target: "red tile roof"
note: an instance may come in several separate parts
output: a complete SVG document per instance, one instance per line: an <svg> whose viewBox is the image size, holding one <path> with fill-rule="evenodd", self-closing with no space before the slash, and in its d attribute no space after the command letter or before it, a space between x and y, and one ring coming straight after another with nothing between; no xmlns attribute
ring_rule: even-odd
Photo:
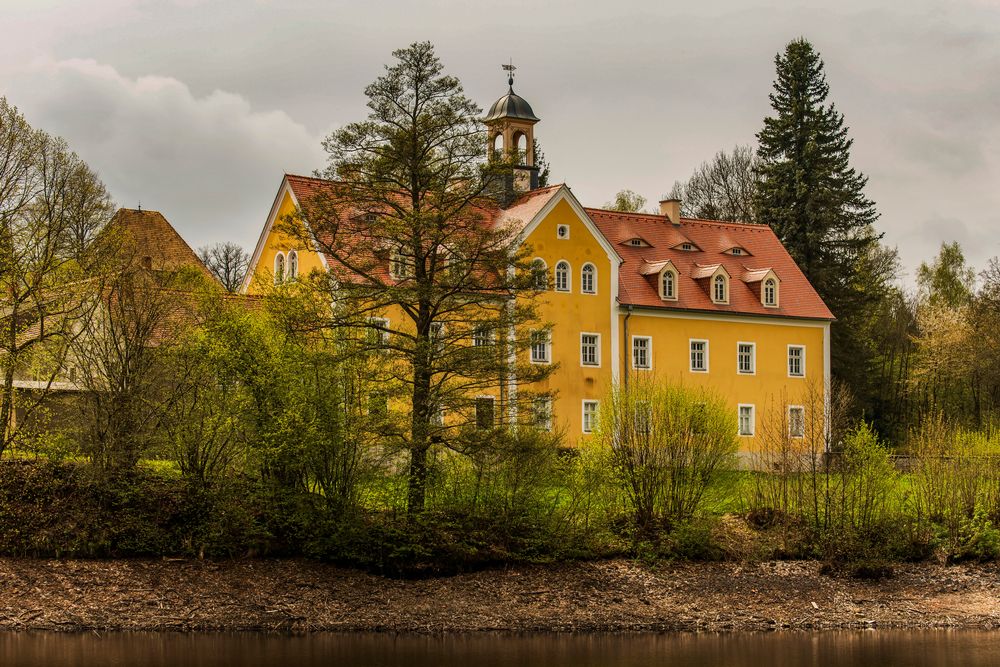
<svg viewBox="0 0 1000 667"><path fill-rule="evenodd" d="M698 311L830 320L834 317L769 226L682 218L680 225L673 225L666 216L623 212L586 208L587 213L624 259L619 274L620 291L619 300L622 304L671 310ZM660 299L657 282L658 274L647 274L652 266L661 265L669 259L678 270L678 298L674 302ZM697 280L713 273L719 264L731 275L729 305L717 304L712 301L706 280ZM752 283L761 279L769 268L780 280L778 308L764 307ZM637 236L650 243L652 247L629 246L624 242ZM686 240L701 250L685 251L678 248ZM724 252L735 247L743 248L748 254L734 255Z"/></svg>
<svg viewBox="0 0 1000 667"><path fill-rule="evenodd" d="M631 213L589 208L585 211L624 261L619 272L620 304L669 309L830 320L835 318L768 226L682 218L681 225L674 225L663 215ZM481 208L485 224L529 224L563 185L559 184L527 192L504 210L489 202ZM308 203L319 198L335 201L337 182L317 178L286 174L287 181L300 205L308 212ZM731 277L729 304L716 304L711 300L707 278L721 265ZM668 259L678 271L677 301L660 300L657 284L658 273ZM758 283L770 269L780 280L778 308L764 307L760 300ZM651 246L629 246L626 241L639 237ZM736 246L746 253L734 256L728 252ZM691 243L695 249L688 252L680 248L685 243ZM326 258L331 267L336 265L331 256ZM340 214L357 215L361 212L347 211Z"/></svg>

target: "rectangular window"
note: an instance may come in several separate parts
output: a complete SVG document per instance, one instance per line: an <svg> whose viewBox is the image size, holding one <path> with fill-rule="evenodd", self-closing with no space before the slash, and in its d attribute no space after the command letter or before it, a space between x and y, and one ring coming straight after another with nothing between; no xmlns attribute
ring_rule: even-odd
<svg viewBox="0 0 1000 667"><path fill-rule="evenodd" d="M600 366L600 334L592 333L581 333L581 364L585 366Z"/></svg>
<svg viewBox="0 0 1000 667"><path fill-rule="evenodd" d="M755 373L755 343L738 342L738 353L737 366L739 374L744 374L751 375Z"/></svg>
<svg viewBox="0 0 1000 667"><path fill-rule="evenodd" d="M552 427L552 402L550 397L538 397L533 402L533 424L536 429L544 431L551 431Z"/></svg>
<svg viewBox="0 0 1000 667"><path fill-rule="evenodd" d="M693 372L708 372L708 341L704 340L690 340L690 370Z"/></svg>
<svg viewBox="0 0 1000 667"><path fill-rule="evenodd" d="M789 436L795 438L803 438L805 434L805 412L803 406L789 406L788 410L789 426Z"/></svg>
<svg viewBox="0 0 1000 667"><path fill-rule="evenodd" d="M582 412L582 429L584 433L591 433L596 429L598 422L598 416L599 402L594 400L584 400Z"/></svg>
<svg viewBox="0 0 1000 667"><path fill-rule="evenodd" d="M633 350L633 367L637 369L651 369L651 346L652 344L651 337L643 336L632 336Z"/></svg>
<svg viewBox="0 0 1000 667"><path fill-rule="evenodd" d="M550 354L550 341L549 332L545 331L539 331L531 333L531 346L530 359L532 363L549 363L551 359Z"/></svg>
<svg viewBox="0 0 1000 667"><path fill-rule="evenodd" d="M485 396L475 398L475 418L477 430L489 430L493 428L495 422L494 397Z"/></svg>
<svg viewBox="0 0 1000 667"><path fill-rule="evenodd" d="M485 326L478 326L473 333L473 345L476 347L485 347L491 344L491 333L489 327Z"/></svg>
<svg viewBox="0 0 1000 667"><path fill-rule="evenodd" d="M369 319L369 324L373 327L370 331L371 336L370 341L380 346L384 346L388 344L389 338L389 320L386 318L373 317Z"/></svg>
<svg viewBox="0 0 1000 667"><path fill-rule="evenodd" d="M441 322L431 322L429 333L430 342L433 343L434 349L439 353L443 348L444 324Z"/></svg>
<svg viewBox="0 0 1000 667"><path fill-rule="evenodd" d="M805 346L788 345L788 375L791 377L805 377Z"/></svg>
<svg viewBox="0 0 1000 667"><path fill-rule="evenodd" d="M754 436L755 409L753 405L747 404L740 404L738 407L738 427L740 436Z"/></svg>

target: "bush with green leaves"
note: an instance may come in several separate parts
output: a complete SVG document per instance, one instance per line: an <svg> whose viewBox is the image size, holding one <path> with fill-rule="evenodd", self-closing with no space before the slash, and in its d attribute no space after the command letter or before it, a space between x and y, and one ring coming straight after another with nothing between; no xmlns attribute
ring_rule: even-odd
<svg viewBox="0 0 1000 667"><path fill-rule="evenodd" d="M637 528L641 531L688 520L699 511L707 490L720 471L733 466L738 448L737 427L733 412L721 397L708 390L675 384L653 376L637 376L626 385L614 387L601 403L597 438L605 450L609 465L625 497Z"/></svg>

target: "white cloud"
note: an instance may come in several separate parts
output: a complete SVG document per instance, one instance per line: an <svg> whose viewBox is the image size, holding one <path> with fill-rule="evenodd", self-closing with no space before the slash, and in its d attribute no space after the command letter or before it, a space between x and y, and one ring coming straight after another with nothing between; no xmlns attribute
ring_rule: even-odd
<svg viewBox="0 0 1000 667"><path fill-rule="evenodd" d="M217 90L200 98L176 78L158 76L124 77L112 67L89 60L74 59L36 64L14 79L6 91L12 102L19 104L32 124L67 139L75 151L98 170L120 205L160 210L193 246L232 238L246 245L254 243L284 171L306 173L323 165L324 157L318 138L284 112L255 110L241 95Z"/></svg>

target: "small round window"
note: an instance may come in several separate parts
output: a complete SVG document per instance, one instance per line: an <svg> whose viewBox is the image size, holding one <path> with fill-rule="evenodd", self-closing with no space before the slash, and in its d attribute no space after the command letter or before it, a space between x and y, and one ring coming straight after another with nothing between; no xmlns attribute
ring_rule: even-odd
<svg viewBox="0 0 1000 667"><path fill-rule="evenodd" d="M557 236L561 239L565 239L569 238L569 225L559 225L557 228Z"/></svg>

